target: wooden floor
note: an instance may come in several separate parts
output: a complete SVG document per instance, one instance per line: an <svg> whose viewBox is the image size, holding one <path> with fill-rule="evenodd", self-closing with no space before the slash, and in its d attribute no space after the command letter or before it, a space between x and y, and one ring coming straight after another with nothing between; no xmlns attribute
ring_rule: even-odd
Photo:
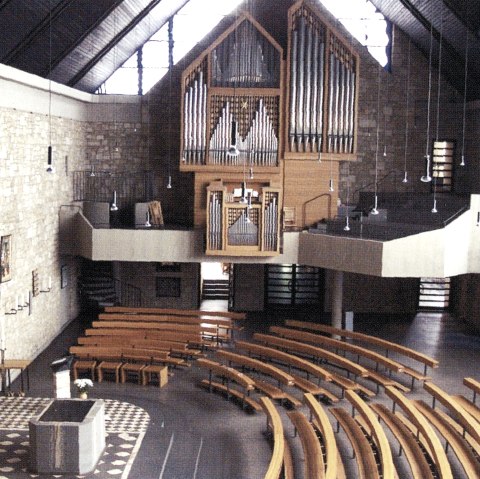
<svg viewBox="0 0 480 479"><path fill-rule="evenodd" d="M262 478L268 467L272 449L266 435L266 422L264 413L248 414L237 405L219 395L198 387L198 383L207 377L205 369L194 366L190 368L175 369L166 387L142 386L133 383L119 384L107 381L95 384L90 396L128 403L144 410L150 417L149 426L129 470L115 473L102 470L91 478L115 477L138 479L241 479ZM355 330L400 343L434 357L440 361L440 368L428 371L433 381L447 392L471 397L470 391L462 385L462 378L469 376L480 379L480 338L447 314L433 314L419 313L414 318L367 316L355 318ZM49 364L66 353L87 324L78 319L72 323L30 367L30 387L27 397L52 397L52 380ZM286 407L279 407L294 461L296 477L301 479L303 450L299 438L294 436L293 426L289 426ZM250 314L239 338L249 340L254 332L267 332L269 325L281 325L281 320ZM343 431L335 434L343 460L347 478L357 478L356 461L351 455L351 449ZM410 478L411 474L405 458L393 455L399 478ZM14 479L32 477L27 471L2 472L2 458L0 452L0 477ZM415 389L407 395L412 399L422 399L431 404L429 394L417 383ZM455 478L467 477L450 450L448 455ZM391 401L381 389L374 400L391 407ZM341 399L340 405L349 409L346 399ZM2 435L8 431L7 424L3 423Z"/></svg>

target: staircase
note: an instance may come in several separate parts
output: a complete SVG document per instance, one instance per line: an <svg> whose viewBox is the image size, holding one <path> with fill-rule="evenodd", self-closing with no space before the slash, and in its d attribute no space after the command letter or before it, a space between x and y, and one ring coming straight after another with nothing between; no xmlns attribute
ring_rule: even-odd
<svg viewBox="0 0 480 479"><path fill-rule="evenodd" d="M202 293L202 300L229 300L229 280L213 279L205 280L207 279L203 280Z"/></svg>
<svg viewBox="0 0 480 479"><path fill-rule="evenodd" d="M82 304L82 308L89 311L96 311L101 309L106 306L112 306L118 303L117 294L112 271L112 266L110 262L98 261L84 261L82 265L82 271L79 280L79 287Z"/></svg>

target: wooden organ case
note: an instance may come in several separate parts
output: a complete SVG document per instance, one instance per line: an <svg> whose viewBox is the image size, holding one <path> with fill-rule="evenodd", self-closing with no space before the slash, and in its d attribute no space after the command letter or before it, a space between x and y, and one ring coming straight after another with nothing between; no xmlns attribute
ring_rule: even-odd
<svg viewBox="0 0 480 479"><path fill-rule="evenodd" d="M195 225L206 228L205 254L232 256L272 256L280 254L281 223L301 229L313 221L332 216L331 205L337 202L338 194L331 186L334 178L338 181L339 161L356 161L359 76L359 57L349 42L323 18L321 11L310 0L301 0L291 6L287 14L287 50L284 61L283 50L275 40L248 12L244 12L182 72L182 109L180 171L195 173Z"/></svg>
<svg viewBox="0 0 480 479"><path fill-rule="evenodd" d="M282 131L283 51L273 39L246 11L195 61L182 74L182 136L180 170L194 172L196 191L207 189L205 220L206 226L206 253L213 255L270 256L279 254L281 205L280 153L282 149ZM199 201L196 194L196 210L200 210ZM234 194L238 190L243 191L241 195Z"/></svg>
<svg viewBox="0 0 480 479"><path fill-rule="evenodd" d="M359 56L353 50L352 46L319 17L306 1L296 2L289 11L288 27L287 100L287 117L285 158L318 159L321 152L324 159L332 157L339 161L352 160L356 151L357 98L359 73Z"/></svg>

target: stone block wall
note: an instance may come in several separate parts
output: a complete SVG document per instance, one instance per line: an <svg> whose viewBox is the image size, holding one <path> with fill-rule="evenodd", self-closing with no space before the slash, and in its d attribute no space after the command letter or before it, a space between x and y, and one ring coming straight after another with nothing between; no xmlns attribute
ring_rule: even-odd
<svg viewBox="0 0 480 479"><path fill-rule="evenodd" d="M0 284L0 335L2 346L6 348L6 357L31 359L44 349L66 324L78 314L77 290L76 283L78 266L75 258L60 255L59 214L62 205L69 205L72 197L71 170L82 167L86 143L84 123L73 119L65 118L8 108L0 108L0 235L11 235L11 280ZM32 271L37 271L39 290L46 290L51 283L51 292L41 292L31 300L31 315L28 306L12 314L22 300L24 304L28 301L29 292L33 291ZM51 137L54 173L47 173L47 148ZM62 266L64 274L63 288L61 282Z"/></svg>

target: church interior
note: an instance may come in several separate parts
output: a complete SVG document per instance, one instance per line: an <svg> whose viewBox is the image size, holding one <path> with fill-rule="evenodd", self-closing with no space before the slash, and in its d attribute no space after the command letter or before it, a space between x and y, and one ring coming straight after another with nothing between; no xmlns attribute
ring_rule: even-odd
<svg viewBox="0 0 480 479"><path fill-rule="evenodd" d="M0 9L0 479L72 477L138 479L480 478L480 375L477 368L480 353L480 166L478 141L480 110L480 6L471 0L277 0L232 0L207 33L192 41L196 29L179 27L189 17L199 26L220 2L197 0L31 0L3 0ZM353 15L360 4L372 17ZM121 91L119 77L130 89Z"/></svg>

